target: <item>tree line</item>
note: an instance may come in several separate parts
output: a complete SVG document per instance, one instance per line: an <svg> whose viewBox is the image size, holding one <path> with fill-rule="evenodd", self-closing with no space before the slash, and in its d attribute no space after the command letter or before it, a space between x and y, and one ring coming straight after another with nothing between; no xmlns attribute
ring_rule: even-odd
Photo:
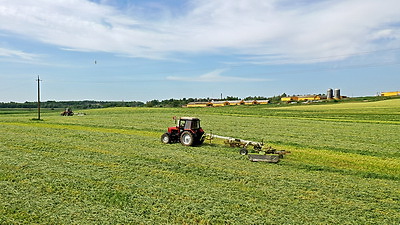
<svg viewBox="0 0 400 225"><path fill-rule="evenodd" d="M156 100L156 99L145 102L137 101L97 101L93 100L73 101L46 101L40 103L41 108L47 108L51 109L60 108L87 109L103 108L114 107L181 107L191 102L200 102L219 101L248 100L264 100L266 99L273 103L279 102L281 97L286 96L286 93L281 95L267 98L262 96L249 96L243 99L238 98L240 97L228 96L222 99L202 98L190 98L174 99L174 98L163 100ZM13 102L7 102L9 103L0 102L0 108L37 108L37 102L29 102L27 101L23 103Z"/></svg>
<svg viewBox="0 0 400 225"><path fill-rule="evenodd" d="M130 101L126 102L122 101L99 101L86 100L82 101L49 101L41 102L40 105L41 108L48 108L52 109L57 108L65 108L86 109L104 108L113 107L139 107L144 106L145 103L138 101ZM12 102L7 103L1 102L0 104L0 108L37 108L38 106L37 102L27 102L22 103Z"/></svg>

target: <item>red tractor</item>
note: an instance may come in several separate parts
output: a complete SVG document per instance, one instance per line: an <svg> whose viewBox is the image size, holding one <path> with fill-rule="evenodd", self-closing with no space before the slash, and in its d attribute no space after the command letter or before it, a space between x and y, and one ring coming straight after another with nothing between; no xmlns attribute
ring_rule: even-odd
<svg viewBox="0 0 400 225"><path fill-rule="evenodd" d="M62 115L60 116L73 116L74 114L74 113L70 108L66 108L66 110L60 114Z"/></svg>
<svg viewBox="0 0 400 225"><path fill-rule="evenodd" d="M201 145L204 141L205 136L203 136L204 132L200 125L200 119L192 117L181 117L177 122L177 126L168 128L168 132L163 134L160 141L166 144L171 143L175 143L180 142L181 144L186 146Z"/></svg>

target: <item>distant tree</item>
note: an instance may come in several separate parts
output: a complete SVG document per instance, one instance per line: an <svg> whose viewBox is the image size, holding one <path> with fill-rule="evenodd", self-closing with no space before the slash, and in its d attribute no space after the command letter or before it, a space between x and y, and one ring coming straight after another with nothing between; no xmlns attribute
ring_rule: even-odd
<svg viewBox="0 0 400 225"><path fill-rule="evenodd" d="M230 101L240 100L239 99L238 97L231 96L227 96L225 100Z"/></svg>
<svg viewBox="0 0 400 225"><path fill-rule="evenodd" d="M160 102L157 100L153 100L146 102L145 106L148 107L156 107L160 105Z"/></svg>
<svg viewBox="0 0 400 225"><path fill-rule="evenodd" d="M264 100L269 98L262 96L249 96L244 99L245 101L254 100Z"/></svg>

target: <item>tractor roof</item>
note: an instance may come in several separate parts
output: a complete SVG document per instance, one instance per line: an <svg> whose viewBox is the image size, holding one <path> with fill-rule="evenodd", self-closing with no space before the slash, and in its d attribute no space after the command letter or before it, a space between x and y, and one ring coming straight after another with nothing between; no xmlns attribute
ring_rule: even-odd
<svg viewBox="0 0 400 225"><path fill-rule="evenodd" d="M180 120L201 120L199 118L193 117L180 117Z"/></svg>

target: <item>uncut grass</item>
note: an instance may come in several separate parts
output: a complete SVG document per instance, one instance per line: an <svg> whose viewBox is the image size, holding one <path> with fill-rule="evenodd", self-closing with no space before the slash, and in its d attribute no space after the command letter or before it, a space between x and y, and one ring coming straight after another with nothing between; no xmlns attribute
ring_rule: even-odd
<svg viewBox="0 0 400 225"><path fill-rule="evenodd" d="M254 117L245 117L217 114L211 109L192 110L188 109L112 109L88 111L88 116L66 118L50 114L46 115L44 123L28 121L24 118L2 119L0 144L1 164L0 188L7 191L1 192L0 222L63 223L231 223L241 224L259 221L274 223L395 223L399 221L399 186L397 164L388 165L389 169L385 171L382 165L367 164L356 165L353 158L362 160L378 157L377 164L383 163L387 156L373 151L374 145L369 142L367 129L381 129L373 139L378 145L394 137L386 131L387 124L353 123L360 126L348 126L339 122L296 120L266 117L259 118L253 113L261 107L244 107L239 109ZM160 145L158 132L165 132L166 127L174 124L170 119L173 115L182 116L190 115L202 117L204 128L217 134L257 140L263 138L280 146L289 148L293 153L278 164L250 163L233 149L212 145L193 148L187 148L180 145ZM398 160L396 154L399 150L394 143L387 146L386 150L394 161ZM319 139L320 135L312 134L317 130L331 135L336 144ZM359 132L360 140L342 140L346 135L345 130L349 133ZM398 131L395 125L392 131Z"/></svg>

